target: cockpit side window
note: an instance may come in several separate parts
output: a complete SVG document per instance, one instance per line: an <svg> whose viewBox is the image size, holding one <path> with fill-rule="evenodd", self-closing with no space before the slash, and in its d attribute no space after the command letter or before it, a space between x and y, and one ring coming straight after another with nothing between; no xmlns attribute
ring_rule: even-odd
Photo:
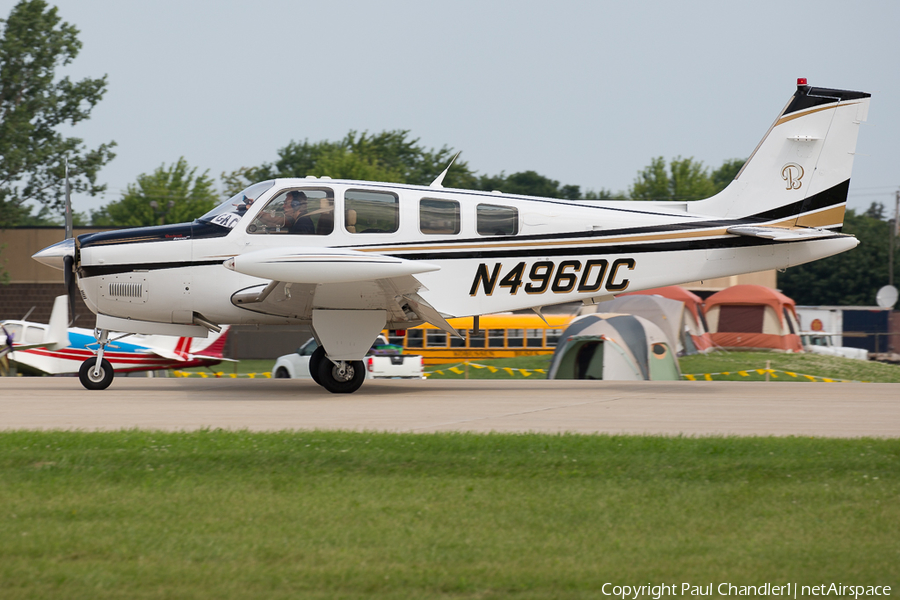
<svg viewBox="0 0 900 600"><path fill-rule="evenodd" d="M272 198L247 227L248 233L255 234L330 235L334 228L334 192L327 188L286 189Z"/></svg>
<svg viewBox="0 0 900 600"><path fill-rule="evenodd" d="M23 343L23 338L22 334L23 330L23 325L16 323L4 323L3 326L5 330L9 333L13 340L5 340L8 342L13 342L19 344ZM2 330L0 330L0 336L4 335Z"/></svg>
<svg viewBox="0 0 900 600"><path fill-rule="evenodd" d="M345 194L345 228L350 233L392 233L397 231L399 227L399 199L397 195L386 192L362 190L348 190Z"/></svg>
<svg viewBox="0 0 900 600"><path fill-rule="evenodd" d="M458 234L460 230L460 205L458 201L422 198L420 202L419 211L419 227L422 234Z"/></svg>
<svg viewBox="0 0 900 600"><path fill-rule="evenodd" d="M518 232L518 212L516 208L504 206L488 204L479 204L477 207L477 221L476 228L479 235L516 235Z"/></svg>

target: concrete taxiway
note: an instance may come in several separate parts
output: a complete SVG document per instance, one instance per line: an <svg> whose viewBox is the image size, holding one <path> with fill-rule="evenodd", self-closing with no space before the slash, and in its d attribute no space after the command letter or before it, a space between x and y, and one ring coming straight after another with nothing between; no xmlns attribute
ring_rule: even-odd
<svg viewBox="0 0 900 600"><path fill-rule="evenodd" d="M331 395L310 381L253 379L169 379L117 378L109 389L99 392L86 391L75 378L0 378L0 430L29 429L106 430L128 428L175 430L218 428L257 430L328 429L409 432L459 431L617 433L683 435L787 435L843 437L900 437L900 384L738 382L490 381L369 381L354 395Z"/></svg>

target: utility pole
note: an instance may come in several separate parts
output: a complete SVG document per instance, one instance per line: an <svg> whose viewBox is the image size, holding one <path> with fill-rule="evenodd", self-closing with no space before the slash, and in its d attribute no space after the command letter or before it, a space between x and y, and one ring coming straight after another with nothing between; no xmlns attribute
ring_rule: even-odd
<svg viewBox="0 0 900 600"><path fill-rule="evenodd" d="M889 250L889 285L894 285L894 261L895 239L897 237L898 229L898 217L900 217L900 190L895 191L895 215L890 227Z"/></svg>

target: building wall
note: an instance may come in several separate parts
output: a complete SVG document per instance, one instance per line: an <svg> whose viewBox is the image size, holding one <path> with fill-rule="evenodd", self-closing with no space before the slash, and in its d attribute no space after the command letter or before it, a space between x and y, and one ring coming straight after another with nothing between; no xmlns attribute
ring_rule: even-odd
<svg viewBox="0 0 900 600"><path fill-rule="evenodd" d="M48 323L55 297L66 294L63 272L41 264L31 258L33 254L46 247L63 240L65 236L63 227L30 227L26 228L0 229L0 267L9 274L10 285L0 285L0 319L21 319L30 312L27 320ZM75 302L74 325L93 329L96 319L78 295ZM110 228L75 228L74 235L104 231Z"/></svg>
<svg viewBox="0 0 900 600"><path fill-rule="evenodd" d="M681 286L703 297L707 297L710 293L717 292L735 285L758 285L777 290L777 274L776 270L768 270L759 272L692 282Z"/></svg>
<svg viewBox="0 0 900 600"><path fill-rule="evenodd" d="M44 265L32 259L32 255L40 250L63 240L65 236L63 227L28 227L26 228L0 229L0 265L10 276L10 283L14 284L29 283L63 283L63 272ZM82 234L108 230L112 228L74 228L75 237Z"/></svg>
<svg viewBox="0 0 900 600"><path fill-rule="evenodd" d="M27 315L27 320L42 323L48 323L55 298L66 294L65 283L18 283L20 284L0 285L0 319L23 319ZM96 322L96 317L87 307L81 298L76 296L73 326L92 329Z"/></svg>

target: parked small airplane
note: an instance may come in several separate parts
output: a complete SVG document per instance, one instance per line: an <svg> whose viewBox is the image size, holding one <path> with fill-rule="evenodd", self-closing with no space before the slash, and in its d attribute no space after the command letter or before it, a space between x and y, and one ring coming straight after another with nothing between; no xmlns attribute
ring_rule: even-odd
<svg viewBox="0 0 900 600"><path fill-rule="evenodd" d="M15 320L0 321L0 347L5 348L8 360L21 372L40 374L77 374L84 360L94 356L98 343L93 331L88 329L68 327L68 315L67 296L58 296L55 301L49 324ZM148 336L139 335L129 336L127 343L120 340L110 341L104 356L116 372L140 372L216 365L225 360L222 353L227 336L228 327L223 327L221 332L200 340L191 338L156 335ZM8 335L13 336L12 348L6 344Z"/></svg>
<svg viewBox="0 0 900 600"><path fill-rule="evenodd" d="M572 301L595 303L625 292L801 264L854 248L858 240L841 232L859 124L866 119L869 93L811 87L801 78L796 91L737 176L724 191L708 199L692 202L572 201L443 188L444 170L429 187L320 178L270 180L254 184L192 223L87 234L49 246L33 258L63 270L72 293L76 284L89 308L97 314L98 351L81 366L81 382L90 389L107 388L113 378L113 366L104 358L111 331L198 337L225 324L309 324L320 346L309 365L321 385L332 392L353 392L363 383L363 357L382 328L403 329L427 322L456 335L445 319L532 308ZM725 93L745 93L736 86Z"/></svg>

